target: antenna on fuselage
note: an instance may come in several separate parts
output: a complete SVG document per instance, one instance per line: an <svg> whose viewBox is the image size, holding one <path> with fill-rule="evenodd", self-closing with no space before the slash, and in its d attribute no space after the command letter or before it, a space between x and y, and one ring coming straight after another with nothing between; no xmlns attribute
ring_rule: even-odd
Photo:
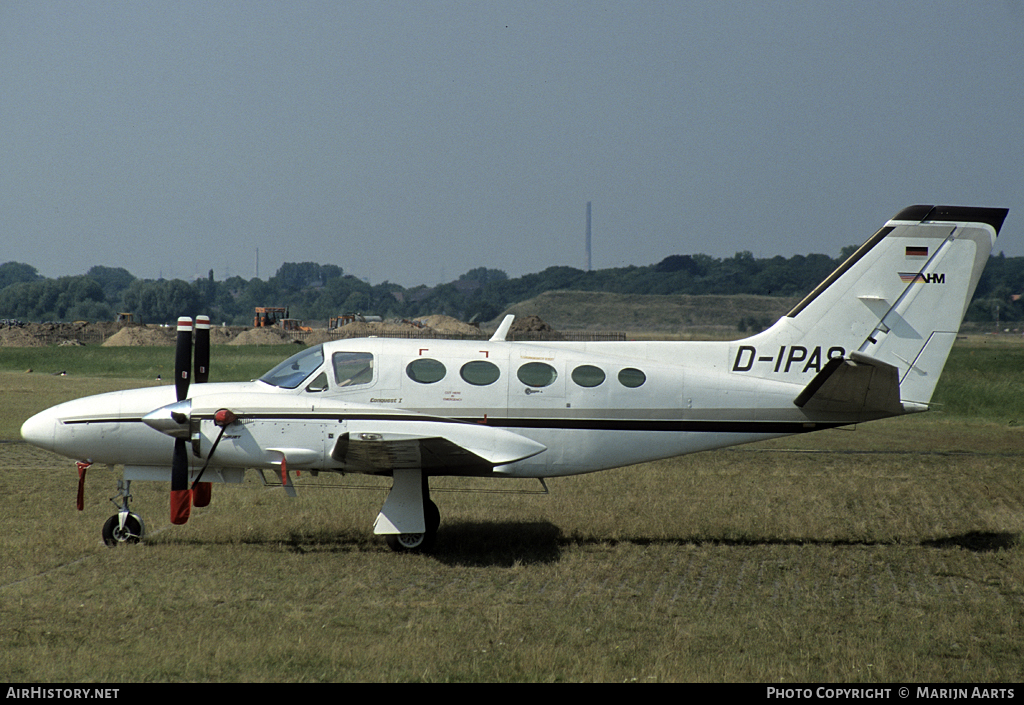
<svg viewBox="0 0 1024 705"><path fill-rule="evenodd" d="M489 340L489 342L498 342L505 341L508 332L514 319L514 314L507 314L495 332Z"/></svg>

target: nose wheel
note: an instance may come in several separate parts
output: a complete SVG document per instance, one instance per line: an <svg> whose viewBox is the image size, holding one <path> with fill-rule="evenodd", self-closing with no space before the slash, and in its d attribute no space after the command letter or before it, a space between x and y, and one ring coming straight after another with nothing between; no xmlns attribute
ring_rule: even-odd
<svg viewBox="0 0 1024 705"><path fill-rule="evenodd" d="M137 515L129 513L122 519L120 514L111 516L104 524L102 530L103 541L107 546L114 547L123 543L138 543L143 535L143 524Z"/></svg>
<svg viewBox="0 0 1024 705"><path fill-rule="evenodd" d="M130 481L118 480L118 494L110 499L118 508L118 513L110 517L104 524L102 528L102 535L105 546L114 547L126 543L139 543L145 532L144 524L139 516L129 511L128 504L130 497ZM122 500L119 505L117 499Z"/></svg>

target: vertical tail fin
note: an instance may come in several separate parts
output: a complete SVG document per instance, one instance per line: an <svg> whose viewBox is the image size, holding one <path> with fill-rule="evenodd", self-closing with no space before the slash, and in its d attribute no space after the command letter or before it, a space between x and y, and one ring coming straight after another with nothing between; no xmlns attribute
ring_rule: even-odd
<svg viewBox="0 0 1024 705"><path fill-rule="evenodd" d="M903 209L773 327L746 341L745 356L738 353L736 361L754 372L755 361L766 360L763 370L796 382L824 371L830 360L842 358L881 369L894 368L901 403L914 409L929 401L1008 209L917 205ZM772 356L758 354L757 350L772 351ZM816 381L819 386L826 380L819 377Z"/></svg>

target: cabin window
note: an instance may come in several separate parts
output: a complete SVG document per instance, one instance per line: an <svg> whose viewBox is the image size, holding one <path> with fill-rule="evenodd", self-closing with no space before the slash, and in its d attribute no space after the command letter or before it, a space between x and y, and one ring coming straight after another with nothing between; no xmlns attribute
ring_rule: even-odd
<svg viewBox="0 0 1024 705"><path fill-rule="evenodd" d="M582 365L577 367L572 371L571 376L572 380L579 386L587 388L596 387L602 384L606 378L604 371L597 367L592 365Z"/></svg>
<svg viewBox="0 0 1024 705"><path fill-rule="evenodd" d="M373 354L366 352L336 352L332 357L336 384L340 387L345 387L371 383L373 376Z"/></svg>
<svg viewBox="0 0 1024 705"><path fill-rule="evenodd" d="M430 384L439 381L445 377L446 369L442 363L436 360L429 358L418 358L407 365L406 372L408 377L414 381L424 384Z"/></svg>
<svg viewBox="0 0 1024 705"><path fill-rule="evenodd" d="M484 386L489 385L497 381L500 375L500 369L494 364L484 360L476 360L468 362L461 367L460 374L463 380L470 384L477 386Z"/></svg>
<svg viewBox="0 0 1024 705"><path fill-rule="evenodd" d="M646 375L641 370L633 368L623 368L618 374L618 381L624 386L630 388L636 388L642 386L646 380Z"/></svg>
<svg viewBox="0 0 1024 705"><path fill-rule="evenodd" d="M557 378L557 372L554 367L546 363L540 362L530 362L521 366L518 370L517 375L520 381L524 384L531 387L544 387L553 383Z"/></svg>

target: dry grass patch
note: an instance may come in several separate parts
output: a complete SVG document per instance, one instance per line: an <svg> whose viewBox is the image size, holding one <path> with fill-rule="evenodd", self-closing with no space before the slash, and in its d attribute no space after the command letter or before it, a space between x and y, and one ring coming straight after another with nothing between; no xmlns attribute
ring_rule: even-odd
<svg viewBox="0 0 1024 705"><path fill-rule="evenodd" d="M369 531L387 483L345 478L377 489L314 488L329 481L302 475L299 499L255 486L217 486L211 507L198 511L186 527L169 527L165 486L141 484L134 503L152 533L145 545L108 550L99 545L99 525L109 513L112 475L89 477L86 512L73 511L73 467L42 452L15 445L16 464L4 476L2 491L13 497L3 536L3 553L18 557L1 572L0 672L10 680L441 681L512 680L543 681L1014 681L1024 677L1018 631L1024 612L1024 481L1014 459L979 454L965 457L732 450L551 482L552 495L443 492L476 483L437 479L434 496L444 515L435 556L395 556ZM509 482L509 489L533 490L533 483Z"/></svg>

